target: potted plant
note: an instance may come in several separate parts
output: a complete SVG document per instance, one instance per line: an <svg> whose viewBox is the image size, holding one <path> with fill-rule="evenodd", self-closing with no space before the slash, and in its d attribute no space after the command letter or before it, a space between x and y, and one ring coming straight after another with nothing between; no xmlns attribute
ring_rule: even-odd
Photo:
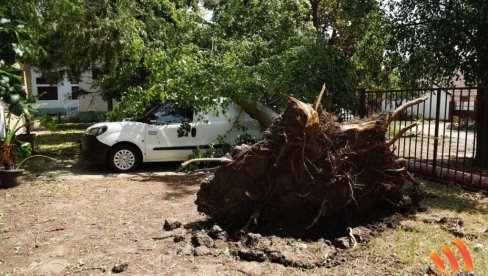
<svg viewBox="0 0 488 276"><path fill-rule="evenodd" d="M0 182L2 187L12 187L18 185L18 178L25 172L21 167L24 162L30 159L38 157L54 160L57 159L42 155L31 155L32 149L32 145L27 142L21 141L16 137L16 133L30 123L27 119L25 122L23 118L30 117L30 111L28 105L24 105L23 111L14 123L12 127L10 127L13 113L9 110L5 124L6 132L5 138L0 141L1 158L5 169L0 169ZM16 160L19 157L24 159L16 165ZM48 129L49 125L47 125Z"/></svg>
<svg viewBox="0 0 488 276"><path fill-rule="evenodd" d="M36 134L31 132L32 130L32 117L30 113L29 114L25 114L24 118L25 120L25 132L20 134L16 134L16 137L21 141L26 142L31 144L32 151L36 148L35 141ZM31 101L35 101L36 100L33 96Z"/></svg>
<svg viewBox="0 0 488 276"><path fill-rule="evenodd" d="M19 130L18 126L21 121L24 114L21 115L15 123L12 129L9 127L11 119L12 114L13 113L9 111L7 118L8 118L5 123L6 133L5 137L2 141L1 149L4 168L3 170L0 170L0 182L3 187L9 187L13 186L18 185L17 178L23 174L23 170L15 168L15 157L21 154L27 156L30 154L31 148L30 144L26 143L22 143L15 139L15 133Z"/></svg>
<svg viewBox="0 0 488 276"><path fill-rule="evenodd" d="M20 129L23 128L24 132L19 134L17 131L15 135L19 141L26 142L30 144L33 152L34 152L36 148L36 144L35 137L36 139L36 134L32 132L33 121L33 117L32 113L36 110L38 105L36 103L40 95L30 95L26 100L24 104L23 112L25 123ZM51 131L57 130L57 126L52 116L45 114L40 120L40 125Z"/></svg>

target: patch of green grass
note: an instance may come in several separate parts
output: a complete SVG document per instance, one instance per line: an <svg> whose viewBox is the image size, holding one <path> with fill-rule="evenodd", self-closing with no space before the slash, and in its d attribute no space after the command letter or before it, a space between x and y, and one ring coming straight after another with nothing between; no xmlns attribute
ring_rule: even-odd
<svg viewBox="0 0 488 276"><path fill-rule="evenodd" d="M92 123L63 123L58 125L57 131L36 131L36 150L38 153L61 159L61 160L65 159L72 160L74 156L79 155L79 148L82 137L85 130Z"/></svg>
<svg viewBox="0 0 488 276"><path fill-rule="evenodd" d="M26 205L30 203L30 200L27 198L23 198L25 199L20 200L18 203L19 206L24 205Z"/></svg>
<svg viewBox="0 0 488 276"><path fill-rule="evenodd" d="M421 203L427 208L426 212L416 214L414 217L402 221L400 227L396 229L390 229L377 236L368 243L366 253L392 257L402 265L390 268L392 274L404 275L421 272L425 273L431 263L430 254L435 251L440 257L448 269L449 263L440 248L444 245L448 245L457 257L460 267L465 267L462 257L452 242L455 236L446 225L438 222L442 218L448 218L463 221L462 229L466 235L461 238L467 247L474 262L474 274L479 275L488 275L488 234L484 231L488 231L488 197L480 193L468 192L455 186L426 182L426 190L430 196Z"/></svg>

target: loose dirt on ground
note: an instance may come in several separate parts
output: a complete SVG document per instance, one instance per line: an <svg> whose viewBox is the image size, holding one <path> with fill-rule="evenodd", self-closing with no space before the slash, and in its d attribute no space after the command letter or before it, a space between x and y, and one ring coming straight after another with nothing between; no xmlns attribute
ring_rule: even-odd
<svg viewBox="0 0 488 276"><path fill-rule="evenodd" d="M343 237L303 240L287 237L244 235L239 241L234 234L228 241L216 239L206 252L191 245L192 236L196 233L205 234L214 224L198 212L194 203L201 180L208 174L186 174L161 172L117 176L105 174L79 175L70 173L55 175L44 173L25 179L20 186L0 190L0 275L85 275L110 274L115 265L128 264L123 273L129 274L190 275L349 275L425 274L430 264L429 254L434 251L443 257L439 248L446 243L459 255L450 241L460 235L472 254L476 275L488 274L488 201L487 196L479 192L468 192L456 187L424 182L427 195L418 213L398 213L353 229L358 245L351 247L346 229ZM184 226L167 232L162 227L168 217L180 221Z"/></svg>

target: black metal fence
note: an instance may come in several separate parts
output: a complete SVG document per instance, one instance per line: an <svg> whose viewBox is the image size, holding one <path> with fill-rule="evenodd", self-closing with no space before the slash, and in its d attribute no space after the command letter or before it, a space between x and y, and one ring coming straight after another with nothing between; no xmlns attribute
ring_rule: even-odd
<svg viewBox="0 0 488 276"><path fill-rule="evenodd" d="M487 93L487 89L476 87L463 87L459 88L442 88L374 91L358 90L359 103L350 111L346 110L344 116L346 120L354 116L365 117L380 113L384 111L392 111L409 100L420 97L427 96L427 100L423 103L406 109L390 126L387 133L387 138L391 139L403 128L417 121L417 126L406 132L395 144L395 153L408 161L409 170L437 178L461 183L482 188L488 188L488 170L483 169L488 161L488 156L476 156L476 147L485 147L484 143L477 145L477 128L476 111L482 103L477 101L479 93ZM480 127L487 129L488 125Z"/></svg>

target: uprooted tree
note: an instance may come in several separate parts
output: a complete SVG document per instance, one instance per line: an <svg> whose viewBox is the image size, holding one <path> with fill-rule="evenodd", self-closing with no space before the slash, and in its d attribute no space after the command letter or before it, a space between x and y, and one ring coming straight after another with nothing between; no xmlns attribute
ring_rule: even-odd
<svg viewBox="0 0 488 276"><path fill-rule="evenodd" d="M333 114L323 111L319 104L320 96L312 106L291 97L286 97L290 104L283 113L273 121L272 125L265 131L263 140L251 146L238 146L233 149L230 158L222 158L213 160L223 163L212 176L203 181L196 202L199 211L208 215L221 225L239 228L258 227L278 227L296 233L304 233L316 227L327 227L334 219L347 217L368 209L376 203L383 201L396 206L406 205L406 197L403 191L405 181L410 181L416 187L415 179L406 171L405 160L397 158L393 153L392 145L407 129L417 125L412 124L399 132L392 140L386 140L385 134L391 121L408 107L423 102L425 98L416 99L405 104L392 113L388 112L373 118L341 124L337 123ZM202 160L189 160L185 165Z"/></svg>

